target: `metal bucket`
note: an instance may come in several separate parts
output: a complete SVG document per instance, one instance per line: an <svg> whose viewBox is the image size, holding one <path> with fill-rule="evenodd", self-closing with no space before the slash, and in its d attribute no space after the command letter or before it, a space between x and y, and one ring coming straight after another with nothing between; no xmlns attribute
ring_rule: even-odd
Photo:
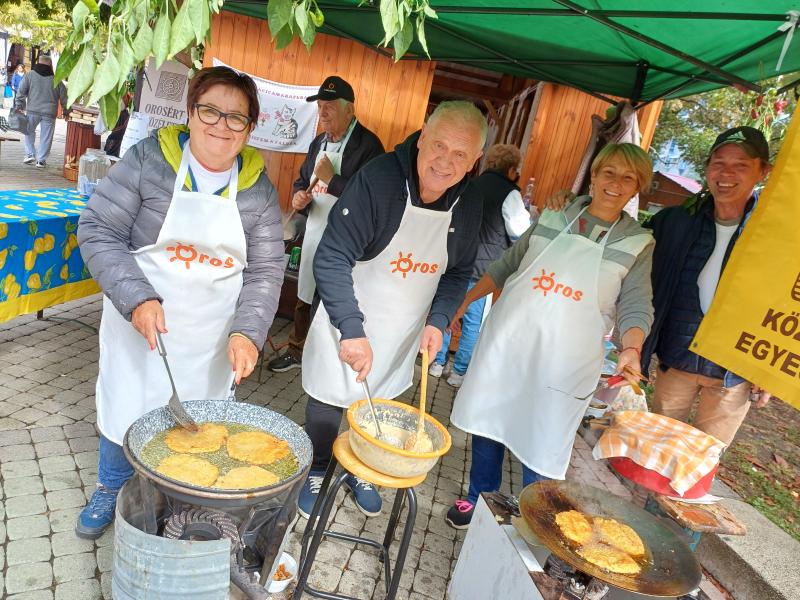
<svg viewBox="0 0 800 600"><path fill-rule="evenodd" d="M112 592L114 600L224 600L228 598L230 583L230 561L231 545L228 539L205 541L188 541L168 539L148 534L141 530L143 523L142 502L137 475L135 476L124 485L119 494L116 509L114 552L112 579ZM156 514L160 517L166 513L166 503L162 494L155 494Z"/></svg>

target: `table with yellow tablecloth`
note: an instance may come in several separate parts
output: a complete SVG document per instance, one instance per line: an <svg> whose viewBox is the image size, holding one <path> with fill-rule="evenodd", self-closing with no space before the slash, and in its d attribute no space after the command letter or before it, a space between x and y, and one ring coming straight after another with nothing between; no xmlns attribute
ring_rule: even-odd
<svg viewBox="0 0 800 600"><path fill-rule="evenodd" d="M100 291L84 264L77 246L78 218L87 201L73 189L0 190L0 323L21 315L36 312L48 307L96 293Z"/></svg>

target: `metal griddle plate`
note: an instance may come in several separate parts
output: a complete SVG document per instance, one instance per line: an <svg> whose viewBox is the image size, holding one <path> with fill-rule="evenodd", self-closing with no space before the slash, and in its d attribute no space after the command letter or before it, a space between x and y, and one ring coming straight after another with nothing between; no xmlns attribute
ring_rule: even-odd
<svg viewBox="0 0 800 600"><path fill-rule="evenodd" d="M600 580L622 589L651 596L674 597L689 593L699 585L701 580L701 568L690 547L653 515L605 490L565 481L543 481L526 486L520 497L520 511L526 522L543 544L558 557L579 570ZM557 512L576 510L590 517L597 516L612 518L633 528L645 544L646 554L640 561L641 571L635 575L608 572L585 560L576 553L578 545L564 537L555 521Z"/></svg>

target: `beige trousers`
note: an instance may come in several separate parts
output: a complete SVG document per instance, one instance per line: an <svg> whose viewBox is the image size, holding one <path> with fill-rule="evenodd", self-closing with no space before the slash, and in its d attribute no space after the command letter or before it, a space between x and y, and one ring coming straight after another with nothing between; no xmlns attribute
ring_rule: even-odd
<svg viewBox="0 0 800 600"><path fill-rule="evenodd" d="M746 382L724 389L722 380L694 374L671 368L665 371L658 367L654 386L653 409L655 413L661 414L687 423L699 392L699 400L692 424L696 428L730 445L750 407L750 383Z"/></svg>

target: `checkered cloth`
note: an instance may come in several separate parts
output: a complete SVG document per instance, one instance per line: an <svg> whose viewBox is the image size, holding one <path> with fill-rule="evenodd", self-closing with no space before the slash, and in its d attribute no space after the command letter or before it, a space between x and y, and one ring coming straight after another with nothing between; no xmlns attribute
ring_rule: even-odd
<svg viewBox="0 0 800 600"><path fill-rule="evenodd" d="M5 132L6 132L10 129L8 121L4 117L0 116L0 131Z"/></svg>
<svg viewBox="0 0 800 600"><path fill-rule="evenodd" d="M614 414L612 423L603 434L593 450L594 459L626 457L643 467L654 471L669 479L671 487L681 495L693 486L717 465L725 444L719 440L685 423L661 415L640 411L623 411Z"/></svg>

